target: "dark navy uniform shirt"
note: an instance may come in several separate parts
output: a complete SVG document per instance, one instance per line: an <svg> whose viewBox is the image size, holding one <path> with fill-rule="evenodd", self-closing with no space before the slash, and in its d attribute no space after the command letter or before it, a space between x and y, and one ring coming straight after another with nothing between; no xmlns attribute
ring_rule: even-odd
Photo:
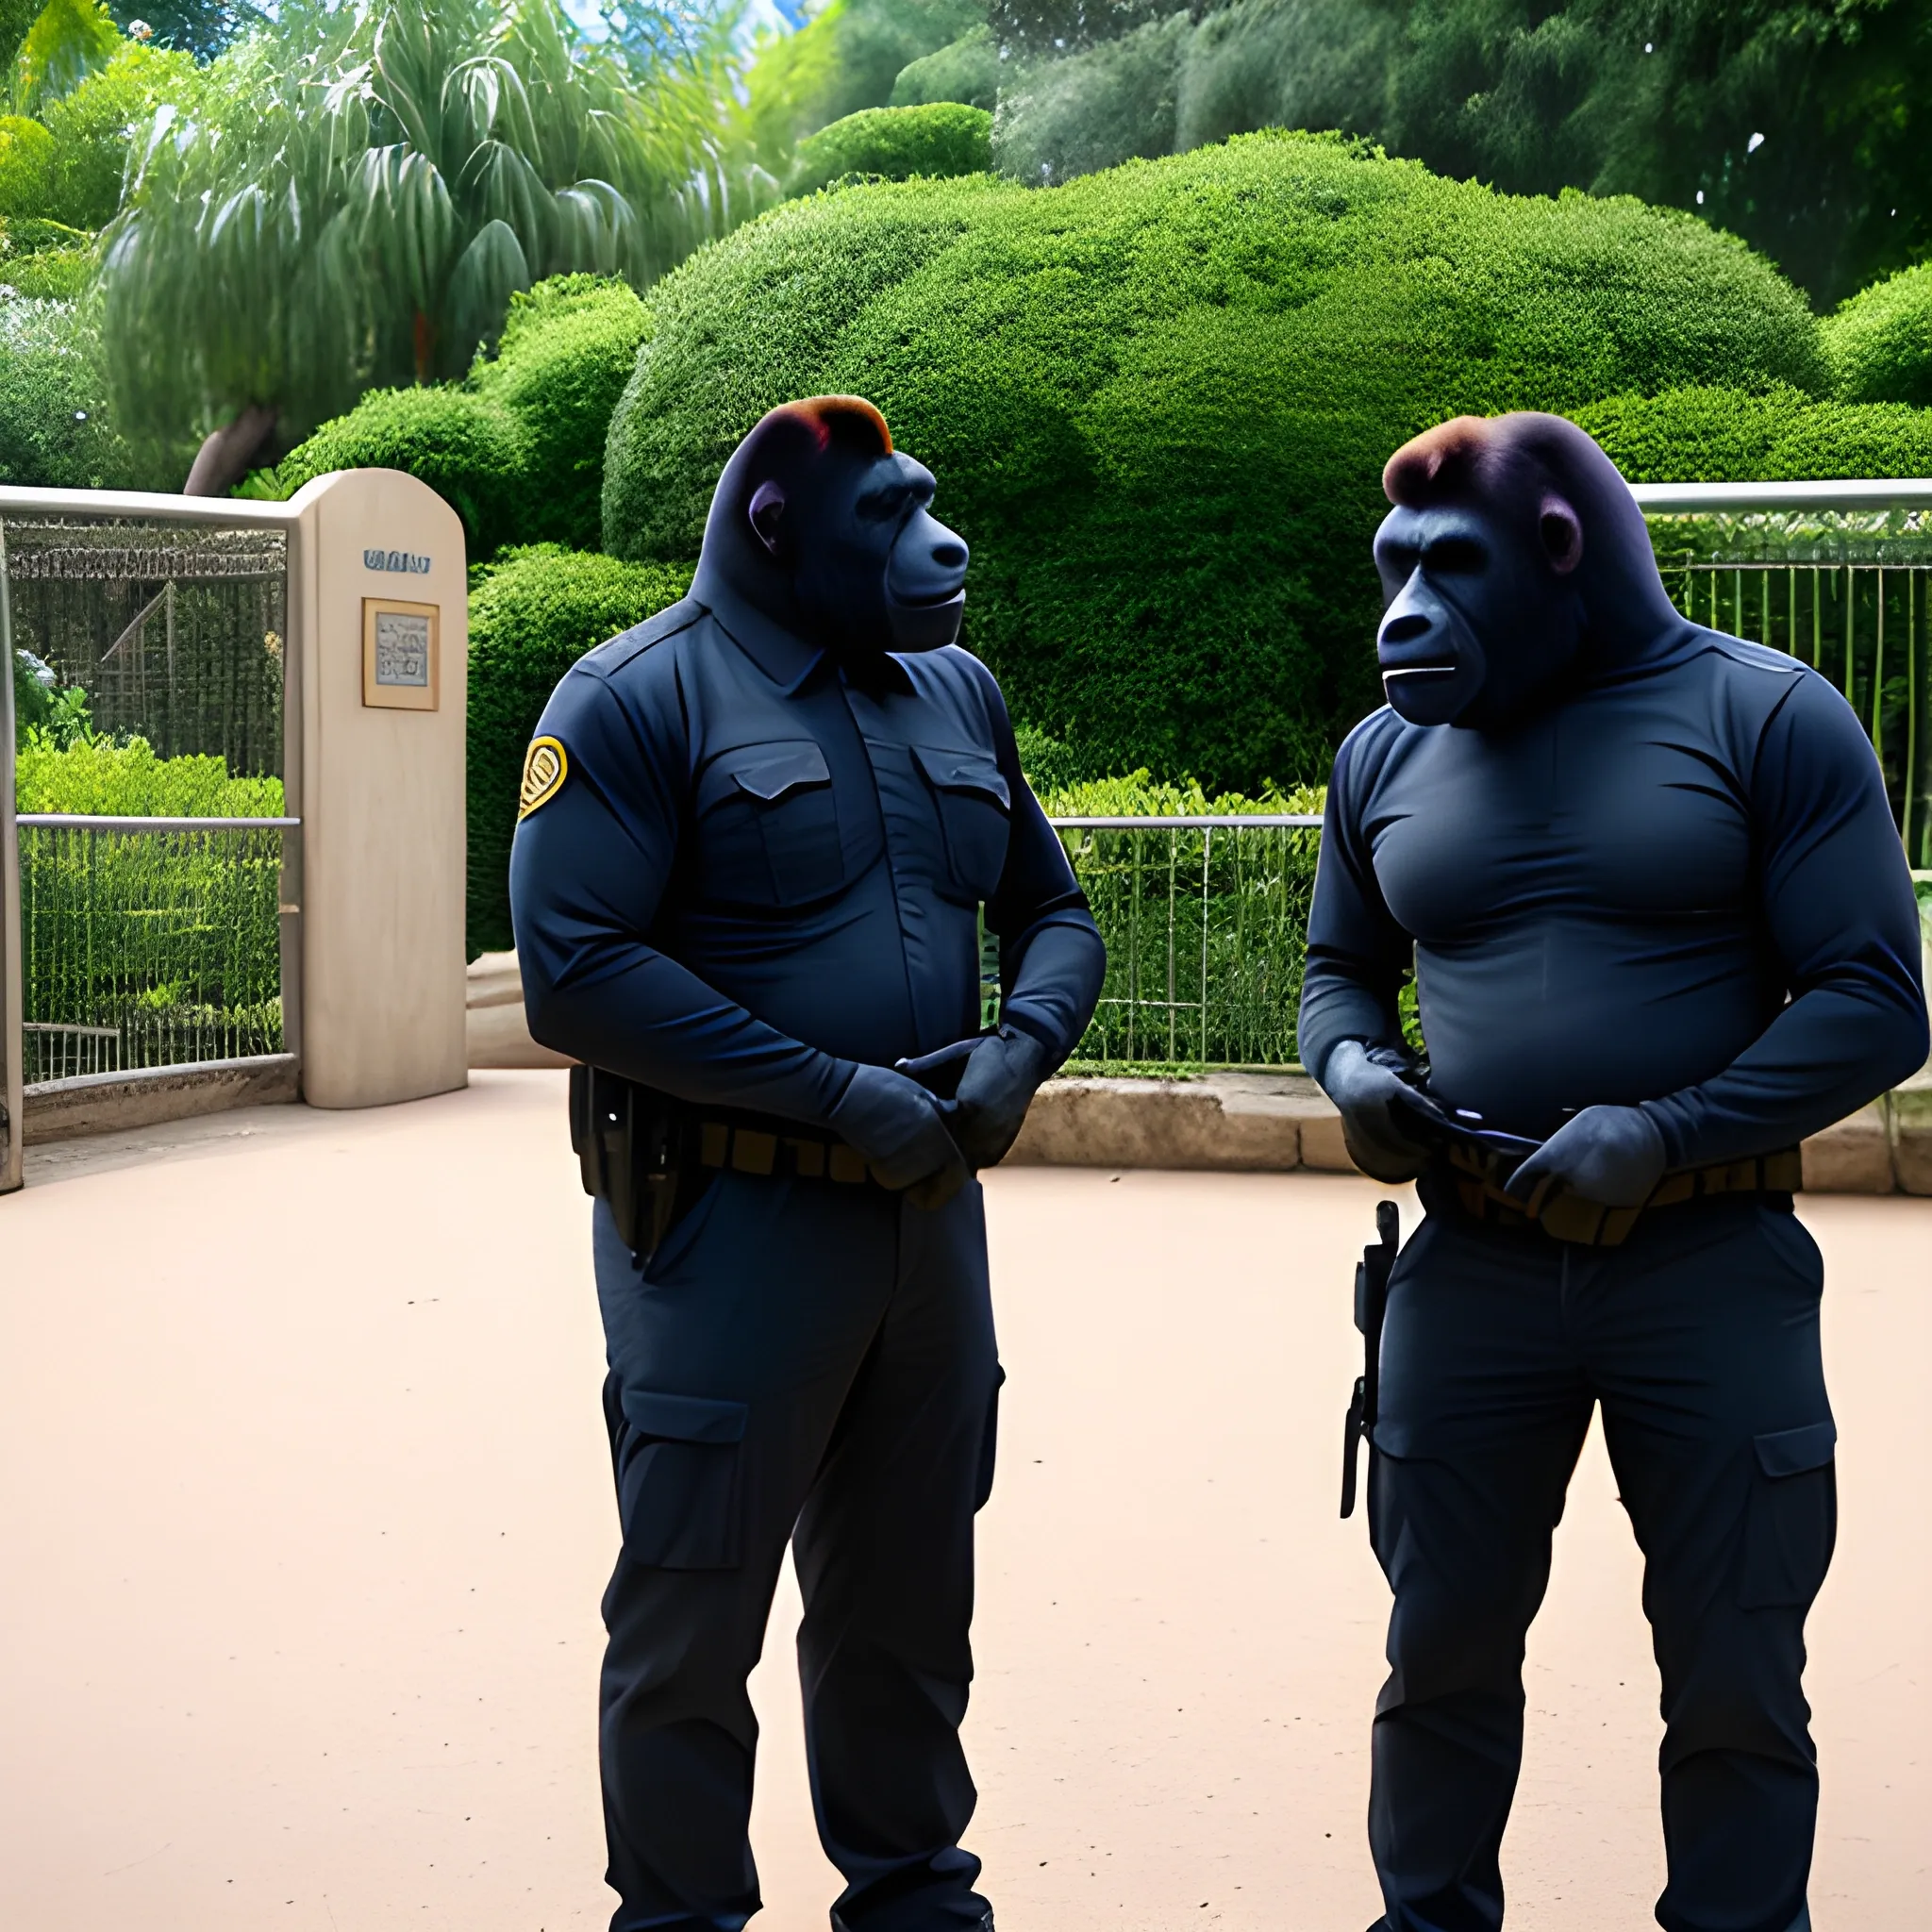
<svg viewBox="0 0 1932 1932"><path fill-rule="evenodd" d="M700 584L690 598L584 657L558 684L538 729L562 748L562 782L518 824L509 872L516 940L532 1034L558 1050L689 1100L752 1108L823 1125L858 1061L886 1066L980 1031L979 909L1001 943L1004 1018L1045 1044L1057 1064L1075 1042L1097 994L1105 954L1065 854L1021 774L1011 728L991 674L959 647L883 660L876 684L852 682L831 658L724 591Z"/></svg>
<svg viewBox="0 0 1932 1932"><path fill-rule="evenodd" d="M1918 1068L1927 1051L1914 891L1872 747L1845 700L1819 675L1771 650L1688 625L1660 656L1587 683L1508 736L1408 724L1385 708L1351 733L1336 759L1311 920L1301 1032L1304 1061L1318 1072L1339 1041L1396 1041L1395 997L1412 948L1434 1091L1494 1126L1543 1138L1584 1105L1648 1103L1674 1168L1740 1158L1790 1144L1840 1118Z"/></svg>

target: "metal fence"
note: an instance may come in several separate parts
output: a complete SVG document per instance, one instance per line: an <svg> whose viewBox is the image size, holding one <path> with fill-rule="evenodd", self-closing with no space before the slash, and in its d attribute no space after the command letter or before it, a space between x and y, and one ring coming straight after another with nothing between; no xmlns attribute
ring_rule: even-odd
<svg viewBox="0 0 1932 1932"><path fill-rule="evenodd" d="M1874 745L1909 862L1917 869L1932 867L1932 482L1854 482L1641 486L1634 491L1645 511L1664 581L1678 608L1693 621L1790 654L1819 670L1844 693Z"/></svg>
<svg viewBox="0 0 1932 1932"><path fill-rule="evenodd" d="M18 819L24 992L23 1045L27 1083L278 1053L283 1050L281 914L286 845L300 821L285 818L119 818L23 813Z"/></svg>
<svg viewBox="0 0 1932 1932"><path fill-rule="evenodd" d="M1108 963L1100 1004L1075 1056L1082 1060L1274 1066L1296 1060L1296 1024L1321 820L1300 813L1235 817L1072 817L1053 819L1107 942Z"/></svg>
<svg viewBox="0 0 1932 1932"><path fill-rule="evenodd" d="M283 528L43 515L7 518L6 549L13 643L49 666L59 685L86 691L94 730L112 736L141 735L163 758L190 753L219 755L234 776L281 775L283 768L283 642L287 628L288 534Z"/></svg>
<svg viewBox="0 0 1932 1932"><path fill-rule="evenodd" d="M117 1074L282 1053L296 1046L291 968L300 867L298 819L221 816L222 777L286 781L295 733L285 675L291 534L281 506L115 503L61 492L0 491L0 675L11 682L16 658L55 692L81 694L58 706L59 741L43 738L27 768L42 791L17 819L17 875L0 886L15 909L15 958L4 972L21 1011L12 1075L27 1090L84 1074ZM276 810L283 788L274 783L225 809ZM222 768L168 766L186 756L222 759ZM153 750L121 761L116 755L138 738ZM10 758L1 817L14 805Z"/></svg>
<svg viewBox="0 0 1932 1932"><path fill-rule="evenodd" d="M1818 669L1843 691L1874 744L1908 857L1915 867L1932 866L1932 798L1928 798L1928 762L1932 762L1926 625L1932 601L1932 560L1921 565L1741 561L1666 563L1665 581L1680 609L1699 624L1780 650Z"/></svg>

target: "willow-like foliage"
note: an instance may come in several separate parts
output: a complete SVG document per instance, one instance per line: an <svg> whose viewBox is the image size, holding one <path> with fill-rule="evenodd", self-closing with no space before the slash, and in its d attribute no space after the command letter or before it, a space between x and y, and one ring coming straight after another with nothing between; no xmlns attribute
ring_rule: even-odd
<svg viewBox="0 0 1932 1932"><path fill-rule="evenodd" d="M433 8L390 0L364 11L313 15L305 52L258 37L219 62L206 113L160 109L133 152L125 208L103 240L105 325L117 409L129 426L165 431L213 429L253 407L275 411L284 441L351 406L367 387L459 376L500 327L511 294L559 272L616 273L641 286L776 197L776 184L729 147L729 23L665 16L660 33L587 41L555 0L445 0Z"/></svg>

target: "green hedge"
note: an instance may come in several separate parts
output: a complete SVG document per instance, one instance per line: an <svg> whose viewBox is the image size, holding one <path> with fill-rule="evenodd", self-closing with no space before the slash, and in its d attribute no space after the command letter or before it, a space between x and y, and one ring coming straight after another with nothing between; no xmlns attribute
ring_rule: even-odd
<svg viewBox="0 0 1932 1932"><path fill-rule="evenodd" d="M1840 395L1849 402L1932 405L1932 263L1923 263L1875 284L1847 300L1824 325L1824 340L1836 372Z"/></svg>
<svg viewBox="0 0 1932 1932"><path fill-rule="evenodd" d="M690 569L623 562L602 555L568 552L555 545L512 550L478 573L469 602L468 786L468 925L470 957L512 945L508 889L508 864L525 754L543 707L559 678L582 654L681 598L690 585Z"/></svg>
<svg viewBox="0 0 1932 1932"><path fill-rule="evenodd" d="M1756 395L1723 387L1686 387L1651 397L1620 395L1574 412L1632 482L1768 481L1932 476L1932 411L1899 405L1819 401L1787 386Z"/></svg>
<svg viewBox="0 0 1932 1932"><path fill-rule="evenodd" d="M648 325L646 308L634 291L622 282L581 275L554 278L513 299L495 358L476 364L469 385L479 396L507 409L520 425L525 449L514 528L518 542L555 541L590 550L600 541L604 441L612 412L630 375Z"/></svg>
<svg viewBox="0 0 1932 1932"><path fill-rule="evenodd" d="M509 541L553 541L588 548L598 541L604 438L647 329L646 310L634 291L621 281L576 275L549 280L514 298L495 358L479 360L465 383L371 392L348 414L325 424L275 468L251 478L242 493L285 499L313 477L340 468L386 467L405 470L436 489L462 517L471 558L485 559Z"/></svg>
<svg viewBox="0 0 1932 1932"><path fill-rule="evenodd" d="M1370 551L1385 458L1403 441L1450 413L1536 407L1573 411L1610 394L1706 382L1825 391L1831 378L1809 309L1766 262L1694 220L1622 200L1507 198L1331 138L1270 134L1034 192L986 178L853 188L785 206L691 259L653 291L654 332L612 421L605 476L604 547L618 556L675 560L696 555L710 491L728 451L770 405L824 391L865 393L940 479L939 511L974 545L964 640L1000 673L1014 710L1074 748L1084 770L1193 771L1217 790L1322 774L1339 735L1378 700L1370 641L1379 605Z"/></svg>
<svg viewBox="0 0 1932 1932"><path fill-rule="evenodd" d="M201 754L161 758L142 738L119 742L100 737L60 750L37 733L20 749L16 770L16 808L23 812L76 814L97 816L276 817L284 812L284 790L279 777L231 777L224 758Z"/></svg>
<svg viewBox="0 0 1932 1932"><path fill-rule="evenodd" d="M931 178L954 177L986 172L991 166L991 114L984 108L950 102L865 109L833 123L800 142L787 189L793 195L808 193L847 176L860 175L898 182L916 176Z"/></svg>
<svg viewBox="0 0 1932 1932"><path fill-rule="evenodd" d="M281 1050L280 921L282 835L272 830L191 837L92 839L23 829L21 840L25 1009L31 1021L115 1028L119 1047L108 1065L125 1068ZM21 811L142 816L278 817L284 807L279 778L232 778L219 757L158 758L146 741L87 740L58 750L45 734L33 732L20 752L16 791ZM29 1080L81 1070L60 1053L60 1036L27 1036Z"/></svg>

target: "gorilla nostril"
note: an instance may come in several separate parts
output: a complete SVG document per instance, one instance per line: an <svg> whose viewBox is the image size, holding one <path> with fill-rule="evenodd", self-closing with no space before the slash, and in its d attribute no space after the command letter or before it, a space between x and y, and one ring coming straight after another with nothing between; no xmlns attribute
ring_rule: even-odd
<svg viewBox="0 0 1932 1932"><path fill-rule="evenodd" d="M1400 644L1412 641L1427 634L1433 627L1433 620L1422 614L1410 612L1392 618L1383 625L1379 641L1385 644Z"/></svg>
<svg viewBox="0 0 1932 1932"><path fill-rule="evenodd" d="M956 569L964 566L968 558L968 552L964 543L953 542L943 542L933 546L932 556L934 562L945 569Z"/></svg>

